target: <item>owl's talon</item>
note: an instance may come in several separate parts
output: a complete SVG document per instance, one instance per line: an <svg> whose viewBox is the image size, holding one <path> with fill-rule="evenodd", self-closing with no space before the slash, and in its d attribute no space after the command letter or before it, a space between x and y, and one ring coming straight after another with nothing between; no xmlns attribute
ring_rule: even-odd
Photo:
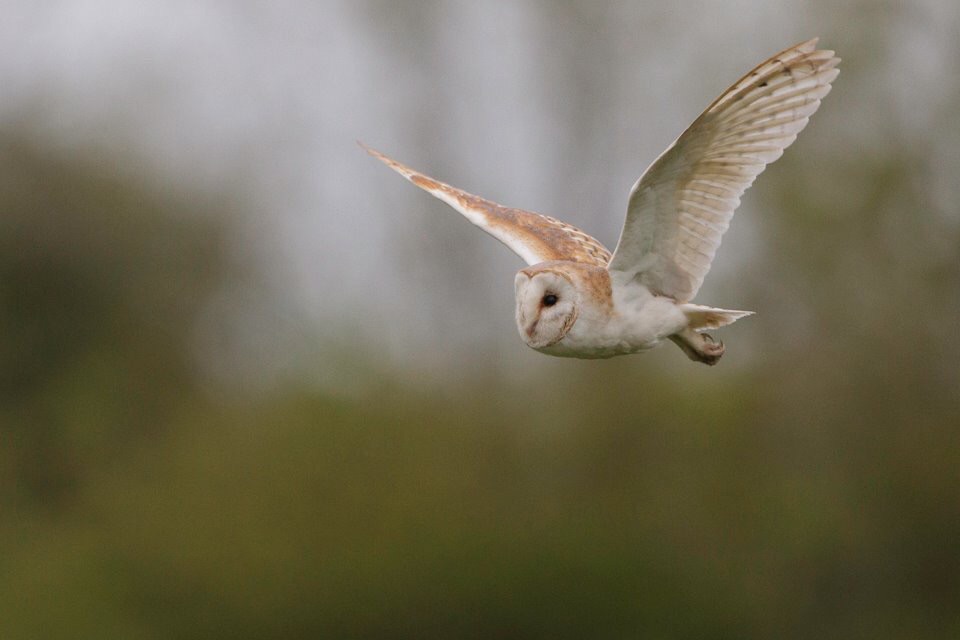
<svg viewBox="0 0 960 640"><path fill-rule="evenodd" d="M687 329L669 337L678 345L690 359L699 362L709 365L715 365L726 351L723 342L714 340L709 334L700 333Z"/></svg>

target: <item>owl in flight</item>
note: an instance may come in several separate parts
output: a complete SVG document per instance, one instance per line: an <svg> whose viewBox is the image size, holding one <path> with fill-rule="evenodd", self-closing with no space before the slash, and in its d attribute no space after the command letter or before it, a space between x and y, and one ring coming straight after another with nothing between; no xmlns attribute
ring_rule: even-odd
<svg viewBox="0 0 960 640"><path fill-rule="evenodd" d="M753 312L714 308L692 303L743 193L768 164L780 157L818 108L839 72L834 51L816 49L817 38L786 49L756 67L722 94L647 169L630 191L626 219L617 247L612 254L601 243L578 228L548 216L496 204L423 175L371 149L363 147L414 184L442 200L518 254L529 265L515 275L516 321L521 338L533 349L550 355L583 358L605 358L647 350L669 337L691 359L713 366L724 353L724 345L704 332L727 325Z"/></svg>

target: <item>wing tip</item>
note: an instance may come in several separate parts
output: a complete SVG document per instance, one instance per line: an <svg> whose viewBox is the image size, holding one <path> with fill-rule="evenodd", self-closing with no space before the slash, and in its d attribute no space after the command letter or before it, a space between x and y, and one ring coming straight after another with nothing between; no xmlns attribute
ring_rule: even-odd
<svg viewBox="0 0 960 640"><path fill-rule="evenodd" d="M808 59L812 56L823 59L824 66L828 65L832 67L836 66L840 63L842 59L836 56L836 51L828 49L817 49L817 45L820 39L819 35L788 48L773 58L778 57L786 53L796 52L801 54Z"/></svg>
<svg viewBox="0 0 960 640"><path fill-rule="evenodd" d="M357 138L356 142L360 147L370 155L387 163L392 162L389 158L380 152L374 149L367 145L363 142Z"/></svg>
<svg viewBox="0 0 960 640"><path fill-rule="evenodd" d="M370 155L382 162L405 178L413 182L419 186L424 187L416 182L415 178L421 175L416 171L382 153L370 147L358 139L356 143Z"/></svg>

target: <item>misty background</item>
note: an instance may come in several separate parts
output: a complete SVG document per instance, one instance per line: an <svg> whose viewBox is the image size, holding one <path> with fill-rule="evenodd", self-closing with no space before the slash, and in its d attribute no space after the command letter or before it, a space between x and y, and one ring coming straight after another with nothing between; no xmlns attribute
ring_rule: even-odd
<svg viewBox="0 0 960 640"><path fill-rule="evenodd" d="M0 565L0 634L3 638L334 637L954 638L960 633L960 200L960 6L953 2L434 2L75 2L8 2L0 8ZM522 264L509 250L362 152L357 139L465 191L569 221L614 247L631 187L644 168L726 87L767 56L816 34L844 60L834 88L799 139L747 192L697 302L758 312L720 333L728 351L717 368L695 365L670 345L641 356L599 362L551 359L524 347L514 329L512 276Z"/></svg>

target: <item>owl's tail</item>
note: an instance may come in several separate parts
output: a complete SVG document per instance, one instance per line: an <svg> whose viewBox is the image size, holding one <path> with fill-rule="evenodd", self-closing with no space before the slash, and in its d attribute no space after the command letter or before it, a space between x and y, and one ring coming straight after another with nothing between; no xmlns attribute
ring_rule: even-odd
<svg viewBox="0 0 960 640"><path fill-rule="evenodd" d="M678 305L689 320L688 327L699 332L718 328L731 324L737 320L753 314L753 311L729 310L721 309L688 303Z"/></svg>

